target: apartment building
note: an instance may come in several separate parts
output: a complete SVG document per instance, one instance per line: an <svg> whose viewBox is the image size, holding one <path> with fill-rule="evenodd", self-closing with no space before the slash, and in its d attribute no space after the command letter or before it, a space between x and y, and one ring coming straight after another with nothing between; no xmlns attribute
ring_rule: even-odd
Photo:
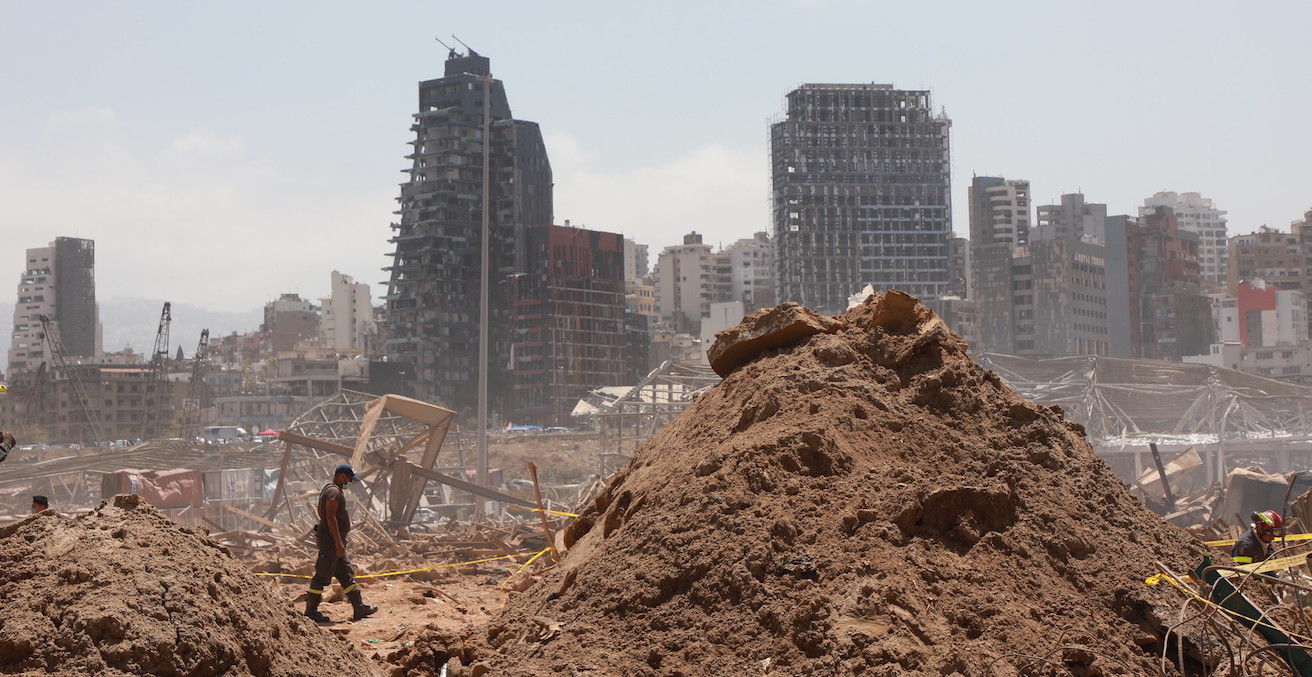
<svg viewBox="0 0 1312 677"><path fill-rule="evenodd" d="M727 260L730 288L729 300L741 302L745 312L776 305L775 293L773 249L767 232L756 232L752 238L740 239L725 247L722 253Z"/></svg>
<svg viewBox="0 0 1312 677"><path fill-rule="evenodd" d="M877 290L896 288L923 298L939 298L950 286L948 241L951 236L951 215L949 119L931 108L930 91L897 89L890 84L805 84L787 94L784 119L771 125L772 196L777 302L798 302L821 312L834 313L845 310L848 297L870 284Z"/></svg>
<svg viewBox="0 0 1312 677"><path fill-rule="evenodd" d="M1160 207L1172 208L1178 222L1178 229L1198 235L1199 284L1209 291L1220 291L1225 288L1228 265L1228 244L1226 212L1216 208L1212 201L1194 192L1179 193L1171 192L1159 192L1146 199L1138 211L1141 217L1152 213Z"/></svg>
<svg viewBox="0 0 1312 677"><path fill-rule="evenodd" d="M1038 206L1036 216L1036 224L1031 233L1031 240L1041 240L1060 239L1091 242L1099 244L1105 243L1106 220L1108 216L1106 204L1086 202L1085 196L1080 193L1062 194L1059 204Z"/></svg>
<svg viewBox="0 0 1312 677"><path fill-rule="evenodd" d="M570 414L576 403L592 389L628 383L623 239L619 234L552 225L528 228L528 273L511 277L507 282L512 309L510 331L512 337L509 367L512 388L503 416L518 423L561 426L570 424Z"/></svg>
<svg viewBox="0 0 1312 677"><path fill-rule="evenodd" d="M711 303L726 300L729 293L728 260L724 258L718 260L710 245L703 243L702 235L692 232L683 237L682 244L665 247L658 257L652 274L654 285L656 309L662 320L670 323L674 332L698 335L702 316L707 315Z"/></svg>
<svg viewBox="0 0 1312 677"><path fill-rule="evenodd" d="M355 282L351 276L332 270L330 296L320 298L319 345L343 354L366 354L369 349L369 339L373 332L373 308L369 284Z"/></svg>
<svg viewBox="0 0 1312 677"><path fill-rule="evenodd" d="M1226 290L1233 292L1241 282L1262 279L1266 284L1285 289L1304 289L1306 279L1304 275L1304 249L1298 234L1279 231L1263 226L1256 232L1229 238L1228 269Z"/></svg>
<svg viewBox="0 0 1312 677"><path fill-rule="evenodd" d="M624 266L626 283L642 284L649 274L649 247L645 244L638 244L631 238L625 237L624 242Z"/></svg>
<svg viewBox="0 0 1312 677"><path fill-rule="evenodd" d="M1110 353L1111 337L1108 319L1109 306L1105 247L1093 243L1054 239L1035 241L1017 248L1005 242L972 248L975 277L973 304L975 339L972 347L982 351L1026 355L1106 355Z"/></svg>
<svg viewBox="0 0 1312 677"><path fill-rule="evenodd" d="M265 335L269 349L276 354L294 350L301 342L318 340L321 323L319 309L310 301L294 293L284 293L277 299L264 305L264 321L260 331Z"/></svg>
<svg viewBox="0 0 1312 677"><path fill-rule="evenodd" d="M1030 183L1025 180L1010 180L1000 177L988 177L974 176L969 191L969 222L971 242L978 246L1006 243L1016 247L1028 244L1032 225L1031 212Z"/></svg>
<svg viewBox="0 0 1312 677"><path fill-rule="evenodd" d="M1152 359L1180 360L1183 356L1205 354L1215 338L1210 299L1200 286L1199 235L1182 229L1172 208L1163 206L1147 210L1137 222L1125 221L1126 231L1108 239L1124 242L1127 261L1131 344L1134 356Z"/></svg>
<svg viewBox="0 0 1312 677"><path fill-rule="evenodd" d="M45 315L57 330L67 353L65 357L99 358L103 351L94 277L95 253L94 240L66 237L59 237L47 246L26 250L24 269L20 276L14 309L12 335L6 370L9 374L38 369L43 362L53 361L54 357L48 354L40 317Z"/></svg>

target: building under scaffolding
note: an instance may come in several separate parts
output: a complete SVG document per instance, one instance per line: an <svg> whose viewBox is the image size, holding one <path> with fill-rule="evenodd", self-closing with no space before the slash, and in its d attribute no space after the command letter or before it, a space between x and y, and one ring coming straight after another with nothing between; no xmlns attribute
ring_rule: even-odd
<svg viewBox="0 0 1312 677"><path fill-rule="evenodd" d="M1257 465L1272 473L1312 469L1312 388L1236 371L1199 364L1093 356L1035 357L983 353L972 356L983 366L994 371L1013 391L1042 405L1060 405L1068 419L1082 424L1094 449L1124 481L1130 482L1153 463L1148 445L1155 442L1166 456L1193 446L1203 458L1209 482L1225 477L1233 468Z"/></svg>
<svg viewBox="0 0 1312 677"><path fill-rule="evenodd" d="M468 54L450 53L443 78L420 82L407 181L401 187L398 222L393 224L390 277L383 318L383 349L388 361L413 364L417 394L425 400L440 401L460 411L474 410L478 369L480 253L484 202L488 203L491 346L489 391L495 403L506 391L506 371L500 367L509 361L507 294L497 291L507 275L524 272L528 226L552 223L552 183L550 166L538 124L513 118L502 81L492 78L489 59L470 50Z"/></svg>
<svg viewBox="0 0 1312 677"><path fill-rule="evenodd" d="M786 118L771 126L772 194L777 298L829 313L845 310L849 294L869 283L878 289L898 288L923 298L940 298L950 286L948 241L951 233L949 119L932 111L929 91L900 90L885 84L805 84L786 95Z"/></svg>

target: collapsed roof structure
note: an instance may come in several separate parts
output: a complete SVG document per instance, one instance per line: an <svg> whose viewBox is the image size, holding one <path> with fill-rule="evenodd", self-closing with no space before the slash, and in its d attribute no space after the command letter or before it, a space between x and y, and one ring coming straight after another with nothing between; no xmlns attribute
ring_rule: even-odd
<svg viewBox="0 0 1312 677"><path fill-rule="evenodd" d="M1233 370L1198 364L1093 356L1036 357L984 353L971 355L980 365L991 370L1020 395L1041 404L1060 406L1068 418L1083 425L1094 450L1128 483L1143 471L1149 442L1156 442L1164 452L1180 452L1193 445L1205 459L1209 481L1216 481L1238 466L1257 464L1275 473L1312 465L1312 388Z"/></svg>

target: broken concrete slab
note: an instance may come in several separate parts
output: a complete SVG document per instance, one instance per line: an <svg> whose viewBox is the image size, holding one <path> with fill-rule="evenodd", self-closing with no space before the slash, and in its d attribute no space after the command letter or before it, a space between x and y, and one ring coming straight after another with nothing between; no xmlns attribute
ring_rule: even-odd
<svg viewBox="0 0 1312 677"><path fill-rule="evenodd" d="M744 318L736 327L717 333L715 342L708 351L708 360L713 370L722 377L726 377L736 369L767 350L795 345L808 337L822 333L831 334L842 330L847 325L843 322L816 312L792 301L772 308L755 311Z"/></svg>

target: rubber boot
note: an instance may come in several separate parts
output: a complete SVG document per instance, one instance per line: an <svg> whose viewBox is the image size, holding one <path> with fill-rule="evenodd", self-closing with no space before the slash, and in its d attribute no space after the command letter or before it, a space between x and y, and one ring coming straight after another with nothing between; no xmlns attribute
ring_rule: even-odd
<svg viewBox="0 0 1312 677"><path fill-rule="evenodd" d="M318 624L331 624L333 621L317 610L322 600L322 594L307 593L305 615L308 618Z"/></svg>
<svg viewBox="0 0 1312 677"><path fill-rule="evenodd" d="M358 621L363 619L375 613L380 609L376 606L368 605L363 602L361 592L358 588L348 593L347 597L351 604L354 610L353 620Z"/></svg>

